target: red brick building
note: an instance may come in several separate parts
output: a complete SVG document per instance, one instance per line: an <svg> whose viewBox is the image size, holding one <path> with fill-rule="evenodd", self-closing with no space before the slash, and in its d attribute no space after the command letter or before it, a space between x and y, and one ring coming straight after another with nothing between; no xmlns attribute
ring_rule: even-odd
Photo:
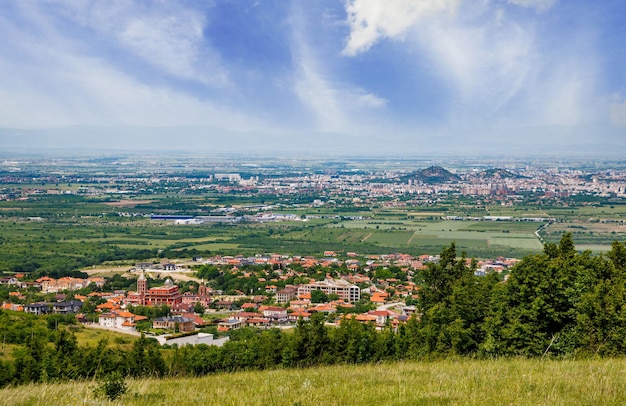
<svg viewBox="0 0 626 406"><path fill-rule="evenodd" d="M143 273L142 273L137 281L137 292L130 293L127 298L128 303L146 306L160 306L164 305L171 306L182 303L182 296L177 286L173 284L172 280L168 278L163 286L159 287L148 288L147 281Z"/></svg>

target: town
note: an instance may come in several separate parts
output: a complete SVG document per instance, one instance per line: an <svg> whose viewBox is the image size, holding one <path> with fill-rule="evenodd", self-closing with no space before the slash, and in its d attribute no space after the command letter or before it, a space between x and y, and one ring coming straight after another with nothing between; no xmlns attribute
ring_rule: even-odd
<svg viewBox="0 0 626 406"><path fill-rule="evenodd" d="M292 329L299 319L308 321L313 313L324 313L327 326L338 325L344 317L349 317L363 323L374 323L379 331L390 325L395 329L415 312L414 303L418 296L418 286L412 278L428 265L439 260L439 255L423 255L416 257L404 254L372 255L361 257L355 252L346 253L345 259L340 259L335 251L326 251L323 258L281 255L221 256L187 261L194 269L168 261L160 263L144 262L136 264L123 274L135 290L120 289L108 290L107 279L100 276L51 278L46 276L31 281L22 273L0 278L0 288L8 292L8 300L3 301L1 309L26 312L37 315L52 314L73 315L87 327L102 328L132 334L143 332L156 336L160 344L201 344L223 345L229 331L243 327ZM508 257L474 263L476 276L490 273L505 274L519 260ZM247 292L217 282L225 275L245 283ZM163 316L149 317L131 312L146 306L159 309ZM172 279L182 275L187 282L182 290ZM158 276L155 280L165 280L161 286L152 286L150 275ZM206 281L200 275L218 277Z"/></svg>

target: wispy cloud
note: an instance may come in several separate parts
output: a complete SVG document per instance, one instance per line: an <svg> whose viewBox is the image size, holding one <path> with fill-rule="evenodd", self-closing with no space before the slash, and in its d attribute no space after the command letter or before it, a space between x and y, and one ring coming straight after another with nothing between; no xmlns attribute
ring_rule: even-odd
<svg viewBox="0 0 626 406"><path fill-rule="evenodd" d="M0 36L12 40L0 43L0 125L25 128L75 125L80 124L105 125L208 125L243 131L272 127L247 112L239 112L223 104L178 88L167 81L150 82L136 66L126 66L123 61L130 56L145 61L163 74L182 80L194 81L202 85L222 87L228 80L224 68L209 55L213 51L201 42L203 19L188 9L171 6L150 8L142 3L120 1L100 2L51 1L46 3L53 8L51 16L40 3L20 2L12 18L0 12ZM94 44L112 49L93 49ZM122 56L112 59L107 52Z"/></svg>
<svg viewBox="0 0 626 406"><path fill-rule="evenodd" d="M422 0L384 3L364 0L353 0L346 5L347 21L351 30L343 54L352 55L366 51L378 41L385 38L402 40L406 51L406 64L429 65L432 79L438 81L449 90L449 97L445 100L447 115L444 120L446 129L459 133L473 127L488 128L553 125L574 125L588 122L598 117L598 110L595 106L595 83L593 78L597 75L597 62L593 50L584 53L569 46L547 50L542 44L535 21L531 18L518 20L505 4L488 1L469 2L438 0ZM514 5L544 10L553 5L554 1L511 1ZM392 22L396 18L400 21L396 27ZM423 76L414 80L428 80ZM576 46L587 46L583 43Z"/></svg>
<svg viewBox="0 0 626 406"><path fill-rule="evenodd" d="M315 119L312 129L325 132L335 132L352 133L364 131L366 127L372 112L384 108L387 103L385 99L363 89L335 80L329 68L324 65L323 58L319 58L308 42L305 34L307 26L302 10L294 9L293 15L292 50L295 69L294 74L294 92L303 105L311 111Z"/></svg>
<svg viewBox="0 0 626 406"><path fill-rule="evenodd" d="M220 86L228 83L228 72L220 61L219 56L205 41L203 30L207 22L203 14L185 3L176 1L168 2L151 1L141 2L126 0L120 0L109 2L79 2L63 0L49 0L57 7L57 11L66 19L82 26L108 41L113 42L126 51L164 73L179 79L195 81L207 85Z"/></svg>

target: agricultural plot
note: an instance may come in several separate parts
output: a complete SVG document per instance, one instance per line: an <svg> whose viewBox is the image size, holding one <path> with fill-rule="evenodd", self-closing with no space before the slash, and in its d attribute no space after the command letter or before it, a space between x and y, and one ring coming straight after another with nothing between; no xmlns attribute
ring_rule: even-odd
<svg viewBox="0 0 626 406"><path fill-rule="evenodd" d="M394 247L395 246L406 246L414 233L409 231L377 231L367 239L367 243L368 242L384 246Z"/></svg>
<svg viewBox="0 0 626 406"><path fill-rule="evenodd" d="M380 219L371 220L346 221L330 226L336 229L338 227L355 232L359 229L363 232L370 233L361 241L363 242L415 252L435 252L442 247L454 242L459 249L478 256L486 252L502 251L502 255L524 252L528 253L542 249L542 244L536 237L534 232L545 223L525 222L451 221L446 220L428 221L424 220L418 221L411 219L406 220L386 221Z"/></svg>

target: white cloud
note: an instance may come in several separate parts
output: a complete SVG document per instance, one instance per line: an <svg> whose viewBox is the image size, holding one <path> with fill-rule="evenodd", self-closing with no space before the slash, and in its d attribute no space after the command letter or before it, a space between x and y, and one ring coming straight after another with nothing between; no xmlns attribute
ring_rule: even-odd
<svg viewBox="0 0 626 406"><path fill-rule="evenodd" d="M490 0L470 2L418 1L369 3L356 0L346 5L351 32L344 54L351 55L365 51L380 38L403 38L405 45L404 64L413 64L420 69L414 80L436 80L447 92L442 98L448 116L440 118L447 128L455 131L463 131L469 127L515 127L521 125L575 125L592 121L601 114L595 106L595 78L597 74L597 60L588 40L578 39L571 41L571 45L545 52L541 44L542 39L536 32L534 19L517 20L500 5ZM552 5L553 1L517 2L518 5L543 9ZM401 21L395 32L390 27L389 16L397 16ZM421 13L410 9L418 5L424 7ZM424 71L433 77L424 76Z"/></svg>
<svg viewBox="0 0 626 406"><path fill-rule="evenodd" d="M123 69L112 60L85 52L79 39L60 35L44 16L35 10L26 10L24 19L37 22L36 27L30 30L23 30L20 21L16 21L0 13L0 37L11 38L12 42L0 42L0 127L32 128L57 127L75 125L129 125L148 126L199 125L214 126L232 130L249 131L257 129L269 129L268 124L255 118L250 114L239 113L212 101L198 98L169 86L156 86L145 83Z"/></svg>
<svg viewBox="0 0 626 406"><path fill-rule="evenodd" d="M177 125L202 125L215 126L233 130L246 131L267 127L267 125L247 115L234 112L209 101L205 101L165 88L153 87L139 83L131 77L104 64L100 60L63 55L54 55L44 52L41 56L49 62L45 72L30 72L29 83L10 84L13 76L3 76L8 72L15 72L16 68L0 62L0 70L3 74L0 80L0 123L4 126L24 128L40 128L66 126L79 124L106 125L168 126Z"/></svg>
<svg viewBox="0 0 626 406"><path fill-rule="evenodd" d="M350 27L350 35L343 51L345 55L352 56L366 51L381 38L387 38L394 39L402 36L416 24L433 15L453 12L461 0L396 0L392 1L368 0L350 0L346 3L347 21Z"/></svg>
<svg viewBox="0 0 626 406"><path fill-rule="evenodd" d="M217 53L208 47L203 37L203 29L207 23L202 14L180 2L139 2L128 0L121 0L101 2L58 0L49 0L64 17L95 32L106 41L115 43L126 51L167 74L179 79L196 81L205 85L222 86L229 83L228 74Z"/></svg>
<svg viewBox="0 0 626 406"><path fill-rule="evenodd" d="M533 8L539 11L543 11L548 9L552 7L558 0L508 0L509 3L519 6L527 8Z"/></svg>

